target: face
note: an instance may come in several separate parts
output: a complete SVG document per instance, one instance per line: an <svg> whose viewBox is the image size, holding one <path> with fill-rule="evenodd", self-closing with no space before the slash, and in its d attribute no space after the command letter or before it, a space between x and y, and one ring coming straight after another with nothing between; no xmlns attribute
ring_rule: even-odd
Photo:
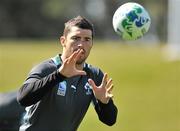
<svg viewBox="0 0 180 131"><path fill-rule="evenodd" d="M60 41L63 47L63 54L66 58L70 56L73 52L79 49L82 49L83 51L79 58L78 59L76 64L83 64L89 55L91 49L93 44L92 43L92 31L88 29L82 29L75 26L73 26L67 35L68 36L62 36L60 39Z"/></svg>

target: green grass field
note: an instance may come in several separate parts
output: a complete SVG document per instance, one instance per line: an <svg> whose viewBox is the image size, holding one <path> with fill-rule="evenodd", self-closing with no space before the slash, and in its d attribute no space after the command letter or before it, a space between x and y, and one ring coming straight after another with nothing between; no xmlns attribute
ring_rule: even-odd
<svg viewBox="0 0 180 131"><path fill-rule="evenodd" d="M136 46L123 45L116 42L99 42L95 42L88 62L101 68L103 71L108 73L111 78L112 76L115 86L113 92L114 96L114 100L119 110L117 122L114 126L108 127L99 121L92 105L88 111L78 131L155 131L180 131L180 62L169 62L164 60L162 56L162 47L158 46L148 47L140 45ZM57 41L0 41L0 91L3 92L18 89L21 84L25 79L31 68L36 64L50 57L52 57L61 51L61 47Z"/></svg>

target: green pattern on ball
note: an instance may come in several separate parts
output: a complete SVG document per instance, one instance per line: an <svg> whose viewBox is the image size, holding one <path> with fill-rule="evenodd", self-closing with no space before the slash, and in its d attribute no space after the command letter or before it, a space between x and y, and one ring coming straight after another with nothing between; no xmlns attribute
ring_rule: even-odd
<svg viewBox="0 0 180 131"><path fill-rule="evenodd" d="M142 9L140 7L136 6L135 5L132 11L130 11L127 15L126 13L127 18L122 21L122 26L127 33L132 37L132 35L133 29L132 31L133 26L133 22L138 19L139 19L139 18L138 14L142 13Z"/></svg>

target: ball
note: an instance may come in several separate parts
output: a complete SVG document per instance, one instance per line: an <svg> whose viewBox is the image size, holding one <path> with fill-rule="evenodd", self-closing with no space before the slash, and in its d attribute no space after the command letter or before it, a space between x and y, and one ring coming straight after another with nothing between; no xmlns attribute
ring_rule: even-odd
<svg viewBox="0 0 180 131"><path fill-rule="evenodd" d="M113 27L115 31L118 35L120 35L123 40L135 40L140 38L149 30L151 22L151 19L146 9L141 5L137 3L132 2L128 2L120 6L115 12L113 16L112 23L113 23Z"/></svg>

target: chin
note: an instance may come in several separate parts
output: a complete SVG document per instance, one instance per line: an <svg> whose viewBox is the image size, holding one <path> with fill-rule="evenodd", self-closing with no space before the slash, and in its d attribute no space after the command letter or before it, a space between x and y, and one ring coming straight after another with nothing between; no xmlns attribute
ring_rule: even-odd
<svg viewBox="0 0 180 131"><path fill-rule="evenodd" d="M86 59L80 59L75 63L79 65L80 65L84 63Z"/></svg>
<svg viewBox="0 0 180 131"><path fill-rule="evenodd" d="M77 61L76 64L79 65L83 64L85 61Z"/></svg>

